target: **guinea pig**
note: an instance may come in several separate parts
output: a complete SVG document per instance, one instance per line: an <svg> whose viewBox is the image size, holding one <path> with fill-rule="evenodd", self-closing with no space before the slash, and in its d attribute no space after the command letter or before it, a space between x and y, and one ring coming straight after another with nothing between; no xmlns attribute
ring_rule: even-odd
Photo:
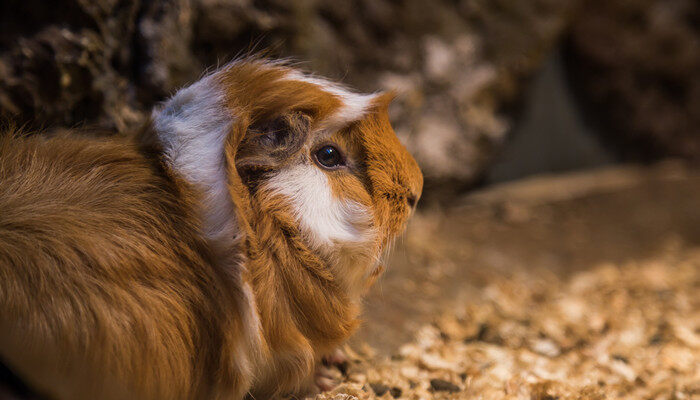
<svg viewBox="0 0 700 400"><path fill-rule="evenodd" d="M0 138L0 359L29 386L53 399L240 399L247 395L259 399L312 391L316 370L323 356L333 353L357 328L361 297L382 271L381 256L405 227L422 191L422 176L419 167L394 134L387 115L392 94L358 94L341 85L304 73L281 62L252 58L232 62L179 91L153 111L148 125L126 138L84 137L73 132L57 135L29 135L7 132Z"/></svg>

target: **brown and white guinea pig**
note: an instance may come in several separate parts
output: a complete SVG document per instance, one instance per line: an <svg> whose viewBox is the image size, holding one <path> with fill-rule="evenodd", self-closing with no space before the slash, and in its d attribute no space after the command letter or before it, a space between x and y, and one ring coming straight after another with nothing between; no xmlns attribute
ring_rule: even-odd
<svg viewBox="0 0 700 400"><path fill-rule="evenodd" d="M54 399L239 399L248 394L258 400L312 389L314 371L323 356L333 352L357 327L361 296L381 272L380 257L392 240L400 234L420 195L423 181L419 167L395 136L386 114L391 94L356 94L340 85L301 72L283 64L255 58L233 62L180 91L154 111L149 125L131 139L98 139L68 135L22 137L7 132L0 140L0 359L32 387Z"/></svg>

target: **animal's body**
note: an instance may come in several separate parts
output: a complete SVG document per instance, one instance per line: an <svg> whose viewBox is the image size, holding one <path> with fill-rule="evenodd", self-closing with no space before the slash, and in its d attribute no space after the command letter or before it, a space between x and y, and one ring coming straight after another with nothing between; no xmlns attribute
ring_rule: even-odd
<svg viewBox="0 0 700 400"><path fill-rule="evenodd" d="M379 257L393 238L401 232L422 188L422 177L416 163L397 140L389 124L387 110L389 95L360 95L322 79L310 77L283 65L257 59L232 63L179 92L155 111L148 126L132 138L110 139L82 138L74 134L50 137L5 135L0 139L0 356L24 381L55 399L240 399L247 393L259 399L310 389L319 359L337 348L357 327L361 295L380 273Z"/></svg>

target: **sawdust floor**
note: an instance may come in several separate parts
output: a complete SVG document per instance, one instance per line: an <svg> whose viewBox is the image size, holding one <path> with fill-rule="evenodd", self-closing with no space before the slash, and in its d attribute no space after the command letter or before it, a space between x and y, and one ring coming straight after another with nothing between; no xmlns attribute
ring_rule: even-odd
<svg viewBox="0 0 700 400"><path fill-rule="evenodd" d="M418 213L388 261L388 272L367 298L363 326L346 350L351 361L345 374L335 371L341 386L318 399L382 399L476 398L561 399L578 398L700 399L700 174L668 163L650 168L621 168L530 180L494 188L439 207L434 201Z"/></svg>

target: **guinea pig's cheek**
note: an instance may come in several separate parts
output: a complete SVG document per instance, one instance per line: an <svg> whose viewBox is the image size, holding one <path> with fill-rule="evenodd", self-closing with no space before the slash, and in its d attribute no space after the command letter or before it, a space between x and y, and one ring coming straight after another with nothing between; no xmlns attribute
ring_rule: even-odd
<svg viewBox="0 0 700 400"><path fill-rule="evenodd" d="M311 245L319 249L331 247L337 244L361 244L373 240L371 233L372 218L370 210L359 202L338 197L331 186L328 176L315 165L299 165L281 171L267 181L265 187L271 192L282 196L289 202L288 206L296 220L299 224L303 234L307 237Z"/></svg>

